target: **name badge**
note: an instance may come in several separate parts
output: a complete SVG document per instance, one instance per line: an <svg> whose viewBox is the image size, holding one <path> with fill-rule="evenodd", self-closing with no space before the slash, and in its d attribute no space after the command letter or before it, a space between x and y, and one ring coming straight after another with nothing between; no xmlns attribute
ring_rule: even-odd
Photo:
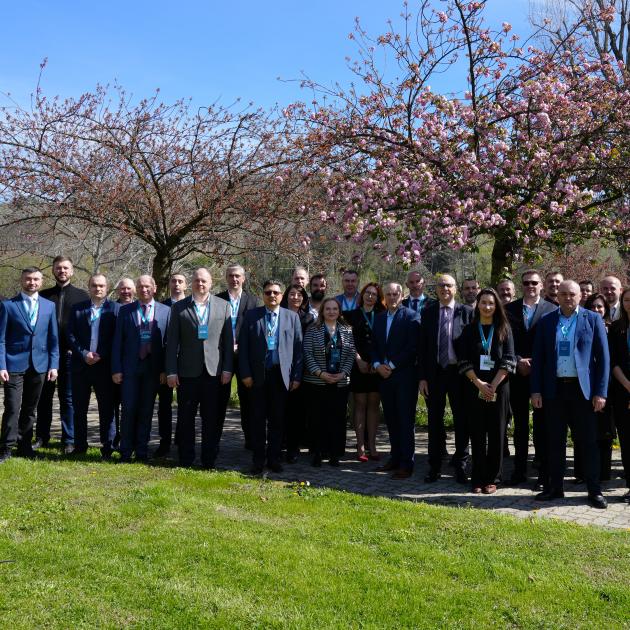
<svg viewBox="0 0 630 630"><path fill-rule="evenodd" d="M198 339L204 340L208 338L208 325L206 324L201 324L199 325L198 326Z"/></svg>
<svg viewBox="0 0 630 630"><path fill-rule="evenodd" d="M489 371L493 369L495 365L495 361L491 360L490 356L484 354L480 356L480 370L483 371Z"/></svg>
<svg viewBox="0 0 630 630"><path fill-rule="evenodd" d="M147 330L144 330L140 331L140 341L143 343L147 343L151 341L151 331Z"/></svg>
<svg viewBox="0 0 630 630"><path fill-rule="evenodd" d="M558 344L558 350L559 356L564 357L569 357L570 355L570 341L566 340L567 341L560 341Z"/></svg>
<svg viewBox="0 0 630 630"><path fill-rule="evenodd" d="M267 336L267 344L268 350L272 351L276 349L276 340L275 335L273 336Z"/></svg>

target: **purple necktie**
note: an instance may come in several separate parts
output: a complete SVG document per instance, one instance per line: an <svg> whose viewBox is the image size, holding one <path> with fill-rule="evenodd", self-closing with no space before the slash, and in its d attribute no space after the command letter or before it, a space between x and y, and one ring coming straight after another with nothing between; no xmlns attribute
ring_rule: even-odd
<svg viewBox="0 0 630 630"><path fill-rule="evenodd" d="M449 320L449 309L446 307L441 307L440 312L441 312L440 323L438 357L439 363L442 368L446 368L449 364L449 332L448 328Z"/></svg>

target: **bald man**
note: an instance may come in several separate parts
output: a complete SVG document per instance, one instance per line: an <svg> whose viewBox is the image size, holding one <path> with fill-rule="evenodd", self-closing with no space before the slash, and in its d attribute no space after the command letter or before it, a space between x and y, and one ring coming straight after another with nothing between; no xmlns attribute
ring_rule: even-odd
<svg viewBox="0 0 630 630"><path fill-rule="evenodd" d="M442 456L445 449L444 416L447 395L451 407L454 424L456 449L451 461L456 473L456 481L463 484L467 483L465 468L469 455L469 436L465 411L462 406L463 377L458 374L455 346L465 326L472 320L473 310L470 306L456 303L457 284L452 275L442 274L437 277L436 288L438 302L429 306L423 311L418 348L418 359L420 383L420 392L425 398L428 410L429 436L429 469L424 481L428 483L436 482L440 477Z"/></svg>
<svg viewBox="0 0 630 630"><path fill-rule="evenodd" d="M600 283L600 291L604 296L610 308L610 321L617 321L621 316L620 296L622 289L621 281L613 275L604 277Z"/></svg>
<svg viewBox="0 0 630 630"><path fill-rule="evenodd" d="M610 362L606 330L600 315L579 306L581 295L580 286L571 279L560 283L558 290L559 309L543 317L537 328L533 350L531 380L531 399L534 409L543 409L546 433L549 474L544 490L535 497L540 501L549 501L564 497L564 477L566 465L566 445L567 427L571 426L576 449L580 452L588 494L588 502L593 508L604 509L608 506L602 494L599 476L600 466L597 439L597 422L595 414L602 411L606 402L610 368Z"/></svg>

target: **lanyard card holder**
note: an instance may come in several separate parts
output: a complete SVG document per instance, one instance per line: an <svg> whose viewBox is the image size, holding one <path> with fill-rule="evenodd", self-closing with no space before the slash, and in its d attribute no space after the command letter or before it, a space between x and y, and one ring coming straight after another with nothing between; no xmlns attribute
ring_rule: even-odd
<svg viewBox="0 0 630 630"><path fill-rule="evenodd" d="M558 344L558 353L560 357L569 357L570 355L570 341L568 340L561 340Z"/></svg>
<svg viewBox="0 0 630 630"><path fill-rule="evenodd" d="M489 355L483 354L480 357L480 371L490 371L494 369L495 363Z"/></svg>
<svg viewBox="0 0 630 630"><path fill-rule="evenodd" d="M198 339L203 340L209 339L208 338L208 324L199 324L198 327Z"/></svg>
<svg viewBox="0 0 630 630"><path fill-rule="evenodd" d="M140 341L143 343L147 343L151 342L151 331L146 329L140 331Z"/></svg>

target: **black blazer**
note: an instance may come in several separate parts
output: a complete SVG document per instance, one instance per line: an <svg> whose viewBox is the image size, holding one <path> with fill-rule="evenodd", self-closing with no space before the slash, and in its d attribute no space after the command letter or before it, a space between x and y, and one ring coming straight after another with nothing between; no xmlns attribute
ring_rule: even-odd
<svg viewBox="0 0 630 630"><path fill-rule="evenodd" d="M418 367L420 380L431 380L436 376L438 365L438 341L440 314L440 303L438 300L423 310L418 347ZM472 321L473 310L470 306L461 304L456 302L454 306L452 338L454 348L457 355L457 342L463 331L465 326Z"/></svg>
<svg viewBox="0 0 630 630"><path fill-rule="evenodd" d="M90 299L88 292L69 284L63 287L57 285L40 291L39 295L51 301L55 304L59 333L59 348L62 355L69 350L71 350L67 334L67 327L72 307L76 304Z"/></svg>
<svg viewBox="0 0 630 630"><path fill-rule="evenodd" d="M436 303L437 300L426 295L426 299L420 310L420 314L421 318L426 308ZM402 300L402 305L408 308L411 308L411 302L412 298L409 296Z"/></svg>
<svg viewBox="0 0 630 630"><path fill-rule="evenodd" d="M509 303L505 307L506 312L511 327L514 340L514 350L517 360L521 358L531 358L533 354L533 349L536 327L543 316L557 309L556 305L542 298L540 299L534 314L530 328L526 329L523 316L523 299L521 298Z"/></svg>
<svg viewBox="0 0 630 630"><path fill-rule="evenodd" d="M235 341L237 341L239 336L241 327L246 311L254 309L260 306L261 304L258 298L254 295L243 290L239 306L234 337ZM226 290L215 295L229 303L229 292Z"/></svg>
<svg viewBox="0 0 630 630"><path fill-rule="evenodd" d="M620 367L626 378L630 379L630 351L627 344L627 330L621 320L617 320L609 327L608 338L610 354L610 362L611 374L614 367ZM614 385L622 387L613 374L612 379Z"/></svg>
<svg viewBox="0 0 630 630"><path fill-rule="evenodd" d="M70 348L72 352L72 369L77 371L90 366L85 362L83 354L89 351L91 336L91 327L90 323L91 313L91 299L73 306L68 321L67 334ZM107 361L108 366L110 361L116 324L116 319L121 305L109 300L105 300L100 318L97 351L101 358L100 363Z"/></svg>
<svg viewBox="0 0 630 630"><path fill-rule="evenodd" d="M457 344L458 367L460 374L465 374L468 370L473 369L477 377L487 382L492 381L500 369L504 369L510 374L515 373L516 361L513 337L511 331L501 343L495 333L490 348L490 357L495 363L493 370L481 372L480 367L480 358L485 352L481 343L477 322L473 321L465 327ZM505 385L509 381L505 378L501 385Z"/></svg>
<svg viewBox="0 0 630 630"><path fill-rule="evenodd" d="M416 369L418 333L419 327L418 314L412 310L401 306L394 315L389 334L386 339L387 311L382 311L375 316L375 320L372 339L371 352L372 363L390 361L394 364L394 374L405 369Z"/></svg>

